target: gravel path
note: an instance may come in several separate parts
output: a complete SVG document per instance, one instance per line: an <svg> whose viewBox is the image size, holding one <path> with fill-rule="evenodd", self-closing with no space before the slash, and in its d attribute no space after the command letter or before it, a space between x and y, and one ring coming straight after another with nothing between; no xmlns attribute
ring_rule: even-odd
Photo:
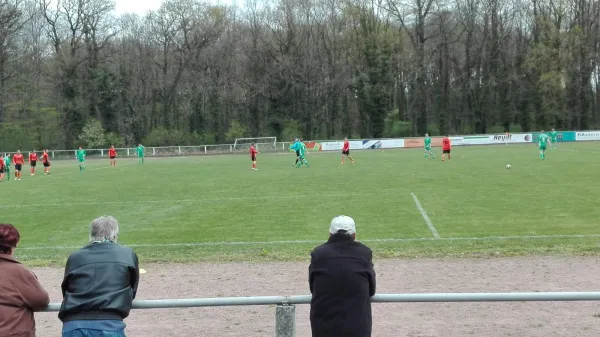
<svg viewBox="0 0 600 337"><path fill-rule="evenodd" d="M600 335L600 318L594 317L600 310L600 303L588 302L553 302L515 303L448 303L412 304L373 304L373 337L430 337L499 336L532 337L569 336L578 337ZM378 293L459 292L582 291L597 291L600 286L600 264L597 257L535 257L535 258L440 260L378 260L375 266L378 278ZM240 263L202 264L152 264L143 266L149 273L143 274L137 299L149 299L308 294L307 275L307 263ZM255 337L274 336L275 307L258 306L254 307L231 307L159 310L135 310L127 321L129 337L206 336ZM60 286L62 269L38 268L35 272L49 291L53 303L61 300ZM38 337L60 336L61 325L55 313L40 313L36 315L38 325ZM303 305L297 307L297 337L310 337L309 306Z"/></svg>

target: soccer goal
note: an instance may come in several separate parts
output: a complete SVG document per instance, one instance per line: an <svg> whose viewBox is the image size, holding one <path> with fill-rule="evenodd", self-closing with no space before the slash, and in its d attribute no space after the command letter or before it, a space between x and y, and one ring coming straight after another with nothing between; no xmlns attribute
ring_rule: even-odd
<svg viewBox="0 0 600 337"><path fill-rule="evenodd" d="M236 138L234 145L234 150L240 151L243 150L248 150L253 143L258 151L277 151L277 137L258 137L256 138Z"/></svg>

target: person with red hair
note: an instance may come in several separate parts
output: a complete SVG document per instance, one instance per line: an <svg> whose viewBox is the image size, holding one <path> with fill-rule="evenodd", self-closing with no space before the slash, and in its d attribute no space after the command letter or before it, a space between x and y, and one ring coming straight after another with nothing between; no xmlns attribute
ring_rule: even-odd
<svg viewBox="0 0 600 337"><path fill-rule="evenodd" d="M13 225L7 224L0 224L0 271L0 315L0 336L35 337L35 327L34 312L44 309L49 305L49 295L39 282L35 274L20 263L14 257L14 253L18 244L20 239L20 235L18 231Z"/></svg>

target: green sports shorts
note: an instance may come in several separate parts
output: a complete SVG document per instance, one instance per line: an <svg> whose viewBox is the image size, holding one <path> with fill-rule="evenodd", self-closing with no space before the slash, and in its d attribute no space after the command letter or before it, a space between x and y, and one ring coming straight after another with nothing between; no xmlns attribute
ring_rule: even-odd
<svg viewBox="0 0 600 337"><path fill-rule="evenodd" d="M538 148L542 151L544 151L548 148L545 146L541 146Z"/></svg>

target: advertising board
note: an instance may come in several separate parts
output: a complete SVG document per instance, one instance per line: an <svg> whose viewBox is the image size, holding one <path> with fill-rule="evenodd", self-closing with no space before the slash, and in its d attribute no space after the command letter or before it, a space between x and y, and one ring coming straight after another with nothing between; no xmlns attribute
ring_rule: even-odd
<svg viewBox="0 0 600 337"><path fill-rule="evenodd" d="M575 141L591 141L600 140L600 131L576 131L578 132L574 132L576 135Z"/></svg>
<svg viewBox="0 0 600 337"><path fill-rule="evenodd" d="M404 139L377 139L375 140L350 140L350 149L353 150L376 149L383 149L404 148ZM343 147L343 141L332 141L328 142L320 142L320 149L323 151L333 151L337 150L341 151Z"/></svg>

